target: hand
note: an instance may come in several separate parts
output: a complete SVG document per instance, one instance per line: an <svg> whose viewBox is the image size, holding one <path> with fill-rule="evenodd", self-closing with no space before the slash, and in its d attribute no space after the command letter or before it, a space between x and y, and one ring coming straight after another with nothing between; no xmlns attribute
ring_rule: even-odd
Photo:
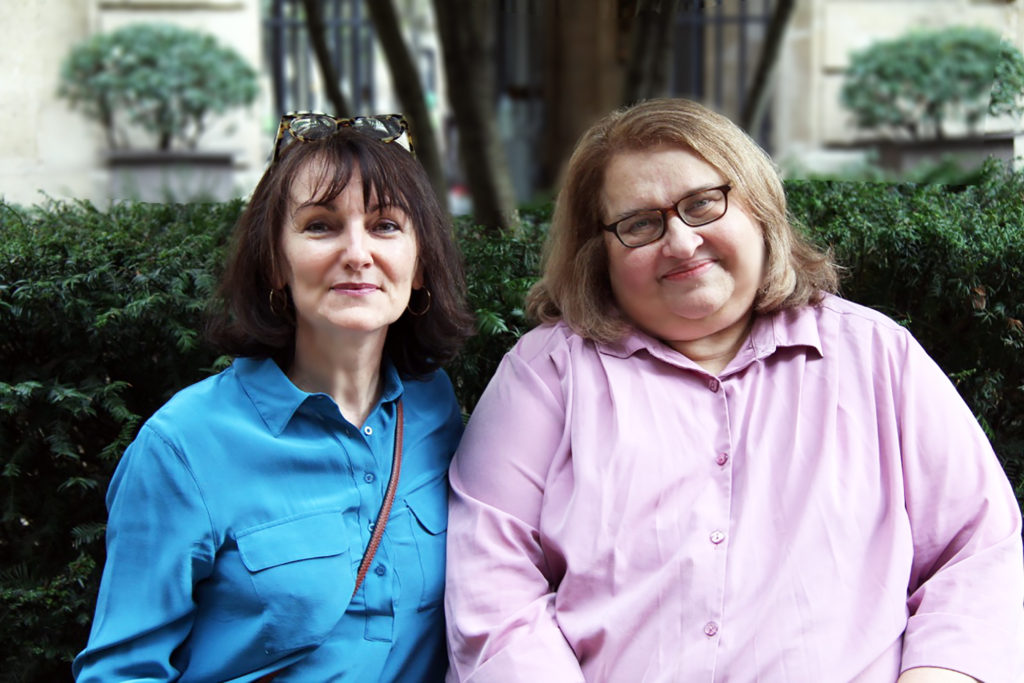
<svg viewBox="0 0 1024 683"><path fill-rule="evenodd" d="M933 667L915 667L904 672L898 679L897 683L968 683L972 682L977 683L977 679L962 673L948 669Z"/></svg>

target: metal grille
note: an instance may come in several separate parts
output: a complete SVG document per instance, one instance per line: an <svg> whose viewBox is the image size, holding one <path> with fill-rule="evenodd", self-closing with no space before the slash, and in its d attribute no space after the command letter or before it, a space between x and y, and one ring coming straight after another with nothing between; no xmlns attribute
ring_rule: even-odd
<svg viewBox="0 0 1024 683"><path fill-rule="evenodd" d="M269 0L264 22L264 49L271 74L273 98L275 113L297 110L331 111L331 104L327 101L305 21L305 11L301 0ZM327 43L343 92L348 99L352 111L372 111L375 97L374 73L374 31L361 0L318 0L322 9Z"/></svg>
<svg viewBox="0 0 1024 683"><path fill-rule="evenodd" d="M722 0L712 1L682 0L677 16L674 31L670 92L674 95L701 101L737 121L746 103L752 77L756 69L776 0ZM753 132L763 145L769 140L770 122L766 116L760 130Z"/></svg>

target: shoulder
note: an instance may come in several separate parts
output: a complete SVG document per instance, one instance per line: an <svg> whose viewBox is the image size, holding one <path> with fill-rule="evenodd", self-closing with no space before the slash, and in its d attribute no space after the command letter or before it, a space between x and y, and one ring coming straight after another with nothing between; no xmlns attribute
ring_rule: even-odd
<svg viewBox="0 0 1024 683"><path fill-rule="evenodd" d="M424 416L432 420L442 420L453 414L461 415L453 385L447 373L442 369L436 369L427 374L413 377L402 376L401 380L403 388L402 399L404 408L407 414L411 412Z"/></svg>
<svg viewBox="0 0 1024 683"><path fill-rule="evenodd" d="M819 318L832 318L845 324L853 326L861 326L867 328L876 328L890 332L906 333L906 329L885 314L877 310L831 294L827 294L818 306L808 307L818 311Z"/></svg>
<svg viewBox="0 0 1024 683"><path fill-rule="evenodd" d="M148 419L146 425L161 432L169 431L174 432L187 430L202 422L208 422L237 404L239 398L245 395L238 381L236 364L240 361L236 361L233 365L215 375L208 377L178 391Z"/></svg>
<svg viewBox="0 0 1024 683"><path fill-rule="evenodd" d="M401 376L406 401L429 402L439 399L444 399L450 396L454 396L454 391L452 383L446 372L442 369L437 369L423 375L411 376Z"/></svg>
<svg viewBox="0 0 1024 683"><path fill-rule="evenodd" d="M544 324L529 331L520 338L506 356L530 365L540 364L553 358L566 355L581 356L596 353L595 344L577 334L563 321L552 324Z"/></svg>
<svg viewBox="0 0 1024 683"><path fill-rule="evenodd" d="M876 384L888 384L894 387L905 387L908 381L912 383L933 382L944 385L949 380L909 329L878 310L829 294L820 304L801 308L794 314L805 323L812 321L820 340L820 350L826 361L846 376L859 376ZM793 330L793 320L786 323L788 330Z"/></svg>
<svg viewBox="0 0 1024 683"><path fill-rule="evenodd" d="M795 315L812 317L818 326L826 351L833 350L882 350L906 352L909 348L917 346L909 330L881 311L832 295L827 295L818 305L802 307Z"/></svg>

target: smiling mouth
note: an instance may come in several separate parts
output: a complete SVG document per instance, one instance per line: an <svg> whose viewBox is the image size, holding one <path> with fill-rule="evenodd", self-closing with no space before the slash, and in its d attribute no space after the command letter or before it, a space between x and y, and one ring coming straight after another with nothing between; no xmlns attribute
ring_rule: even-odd
<svg viewBox="0 0 1024 683"><path fill-rule="evenodd" d="M661 279L674 280L684 280L689 278L698 277L706 272L716 262L712 259L701 259L703 260L688 263L673 269L663 275Z"/></svg>
<svg viewBox="0 0 1024 683"><path fill-rule="evenodd" d="M332 286L330 290L342 293L356 295L368 294L379 290L378 286L368 283L340 283Z"/></svg>

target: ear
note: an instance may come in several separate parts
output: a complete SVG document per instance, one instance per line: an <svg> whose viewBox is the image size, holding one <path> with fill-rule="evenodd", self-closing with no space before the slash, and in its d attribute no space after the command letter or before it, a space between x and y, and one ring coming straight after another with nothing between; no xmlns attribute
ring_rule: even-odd
<svg viewBox="0 0 1024 683"><path fill-rule="evenodd" d="M424 280L422 264L418 262L416 266L416 270L412 282L412 290L421 290L424 286Z"/></svg>

